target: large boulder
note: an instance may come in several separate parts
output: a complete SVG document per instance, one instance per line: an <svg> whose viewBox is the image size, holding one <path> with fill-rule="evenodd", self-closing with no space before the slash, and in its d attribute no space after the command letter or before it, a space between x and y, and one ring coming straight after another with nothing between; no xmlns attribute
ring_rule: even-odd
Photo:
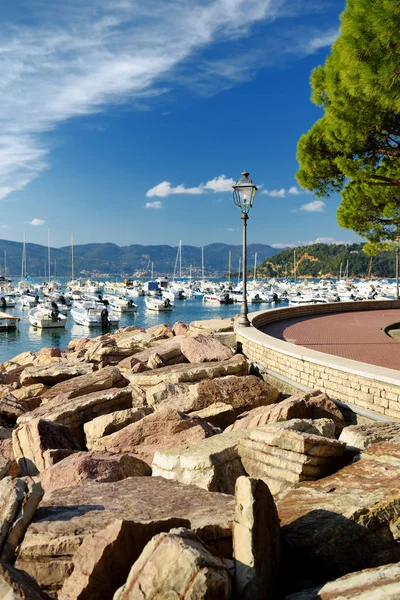
<svg viewBox="0 0 400 600"><path fill-rule="evenodd" d="M94 443L95 444L98 439L116 432L130 424L138 421L149 414L153 412L152 408L144 405L143 407L133 408L117 411L104 415L99 416L84 424L85 440L87 448L90 449Z"/></svg>
<svg viewBox="0 0 400 600"><path fill-rule="evenodd" d="M155 352L159 355L166 365L173 365L181 363L186 363L188 362L181 350L181 343L184 338L181 336L175 336L168 339L158 340L152 342L150 347L135 354L135 358L145 364L149 361L150 356Z"/></svg>
<svg viewBox="0 0 400 600"><path fill-rule="evenodd" d="M72 571L74 563L73 557L83 542L92 537L118 519L142 526L141 537L131 536L129 541L140 553L149 538L138 548L139 541L144 539L146 531L154 535L154 523L171 518L188 520L187 526L196 531L205 542L226 556L231 555L231 529L234 513L234 497L208 492L193 486L185 486L177 482L155 477L132 477L115 483L86 482L46 494L21 544L16 565L35 577L42 589L57 591Z"/></svg>
<svg viewBox="0 0 400 600"><path fill-rule="evenodd" d="M145 331L150 334L151 334L154 340L162 340L171 338L175 335L174 334L171 328L166 324L161 324L150 327Z"/></svg>
<svg viewBox="0 0 400 600"><path fill-rule="evenodd" d="M188 444L197 443L206 438L214 435L215 431L210 425L196 417L191 417L175 410L169 409L151 414L115 433L100 439L93 445L93 449L100 449L115 452L131 453L136 455L151 464L155 452L161 449Z"/></svg>
<svg viewBox="0 0 400 600"><path fill-rule="evenodd" d="M274 500L266 484L260 480L241 477L236 480L235 499L235 517L233 529L233 543L235 566L235 588L237 597L246 600L266 600L277 597L280 565L280 525Z"/></svg>
<svg viewBox="0 0 400 600"><path fill-rule="evenodd" d="M176 321L172 328L172 329L174 336L176 336L185 335L188 331L190 326L186 323L181 321Z"/></svg>
<svg viewBox="0 0 400 600"><path fill-rule="evenodd" d="M29 410L33 410L38 407L41 403L41 397L49 388L42 383L38 383L27 386L24 386L18 389L13 390L12 395L16 400L24 402L24 403Z"/></svg>
<svg viewBox="0 0 400 600"><path fill-rule="evenodd" d="M93 365L89 365L89 373L73 378L73 382L69 380L55 385L43 394L43 401L47 402L54 398L60 394L69 399L88 394L102 390L106 390L112 388L125 387L128 383L117 368L110 366L98 371L91 372Z"/></svg>
<svg viewBox="0 0 400 600"><path fill-rule="evenodd" d="M352 573L314 588L307 589L288 595L285 600L332 600L336 599L345 600L396 600L399 598L400 580L400 563L396 563L377 567Z"/></svg>
<svg viewBox="0 0 400 600"><path fill-rule="evenodd" d="M191 322L189 326L189 333L196 334L196 333L207 334L212 334L216 332L229 332L233 331L234 323L234 317L229 317L227 318L219 318L204 320L199 320Z"/></svg>
<svg viewBox="0 0 400 600"><path fill-rule="evenodd" d="M45 470L40 473L40 481L46 493L48 493L58 489L77 485L86 480L92 480L104 482L115 482L129 477L151 475L151 470L148 465L136 457L125 454L116 454L104 452L77 452Z"/></svg>
<svg viewBox="0 0 400 600"><path fill-rule="evenodd" d="M307 407L306 402L302 399L293 399L290 397L278 403L266 406L260 406L252 409L247 412L243 412L232 425L228 427L228 431L235 431L243 429L253 429L271 423L286 421L294 419L305 419L310 418L310 412Z"/></svg>
<svg viewBox="0 0 400 600"><path fill-rule="evenodd" d="M19 424L24 424L35 418L44 418L49 421L62 424L67 426L76 440L82 445L84 444L84 424L98 416L120 410L132 407L132 390L128 387L118 387L93 392L80 396L70 398L68 394L61 394L33 411L27 415L23 415L18 421Z"/></svg>
<svg viewBox="0 0 400 600"><path fill-rule="evenodd" d="M243 376L248 374L249 365L246 359L241 355L237 355L230 359L221 362L194 364L182 364L169 366L132 375L127 374L126 376L132 384L146 387L156 385L163 382L182 383L194 383L206 379L212 379L229 375Z"/></svg>
<svg viewBox="0 0 400 600"><path fill-rule="evenodd" d="M22 385L27 386L34 384L40 383L51 386L82 376L93 371L94 366L87 363L80 363L61 362L43 366L30 366L24 369L24 370L20 377L20 381Z"/></svg>
<svg viewBox="0 0 400 600"><path fill-rule="evenodd" d="M339 439L349 445L363 450L367 448L371 445L380 442L391 442L400 443L400 423L396 422L375 422L371 423L359 425L354 425L344 428Z"/></svg>
<svg viewBox="0 0 400 600"><path fill-rule="evenodd" d="M151 600L155 598L192 598L198 600L230 600L232 589L231 575L226 564L219 558L211 553L192 531L181 528L157 535L147 544L139 558L132 567L125 585L117 591L113 600L135 600L139 598L146 600Z"/></svg>
<svg viewBox="0 0 400 600"><path fill-rule="evenodd" d="M334 424L328 420L322 420L322 435L317 421L298 420L281 423L276 423L250 430L248 437L240 440L239 445L239 454L246 472L252 477L261 479L266 482L273 495L278 494L296 483L306 480L316 480L339 469L342 465L341 459L345 449L345 444L332 438L334 434ZM324 426L332 437L324 437Z"/></svg>
<svg viewBox="0 0 400 600"><path fill-rule="evenodd" d="M39 418L40 419L33 419L17 428L13 432L13 448L15 457L18 462L21 475L35 475L57 462L60 453L52 453L51 450L65 450L64 456L80 450L79 446L77 442L73 437L69 429L64 425Z"/></svg>
<svg viewBox="0 0 400 600"><path fill-rule="evenodd" d="M189 412L201 410L217 402L222 402L232 407L237 415L256 406L267 405L275 402L279 395L279 391L253 375L245 376L228 376L210 380L206 379L194 384L163 382L151 388L147 388L146 397L147 403L155 409L169 408Z"/></svg>
<svg viewBox="0 0 400 600"><path fill-rule="evenodd" d="M198 334L200 335L190 336L182 340L181 345L181 351L190 363L198 363L227 360L232 357L233 353L231 349L209 335Z"/></svg>
<svg viewBox="0 0 400 600"><path fill-rule="evenodd" d="M358 570L400 561L400 547L398 541L398 525L400 517L400 459L395 460L391 456L386 460L381 456L375 458L371 455L347 466L336 473L318 481L302 482L276 502L281 522L281 529L285 550L283 572L290 568L291 578L287 580L287 592L299 591Z"/></svg>
<svg viewBox="0 0 400 600"><path fill-rule="evenodd" d="M36 357L33 364L42 366L61 362L67 360L67 352L63 351L59 348L49 348L45 347L47 348L42 348L36 353Z"/></svg>
<svg viewBox="0 0 400 600"><path fill-rule="evenodd" d="M152 465L153 476L160 476L187 484L193 484L207 490L229 494L234 494L236 479L245 474L238 452L238 443L241 438L247 436L247 432L234 432L219 434L195 444L162 450L155 453Z"/></svg>
<svg viewBox="0 0 400 600"><path fill-rule="evenodd" d="M36 581L29 575L25 572L5 563L0 563L0 597L4 600L50 600L49 596L41 591Z"/></svg>
<svg viewBox="0 0 400 600"><path fill-rule="evenodd" d="M190 414L193 416L197 416L203 419L215 427L220 428L224 430L235 421L236 415L234 410L231 405L227 404L223 402L216 402L205 408L197 411L192 411Z"/></svg>

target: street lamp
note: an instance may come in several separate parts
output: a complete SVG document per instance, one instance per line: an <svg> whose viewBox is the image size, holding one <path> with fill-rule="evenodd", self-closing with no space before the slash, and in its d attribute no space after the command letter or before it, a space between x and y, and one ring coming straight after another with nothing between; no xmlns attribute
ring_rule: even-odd
<svg viewBox="0 0 400 600"><path fill-rule="evenodd" d="M396 239L395 237L396 245L395 249L396 263L396 292L395 299L399 301L399 247L400 239L398 236Z"/></svg>
<svg viewBox="0 0 400 600"><path fill-rule="evenodd" d="M249 177L249 173L245 170L242 174L241 178L233 185L233 196L235 204L240 208L242 214L241 218L243 222L243 301L241 307L241 313L238 325L246 327L251 326L247 316L248 312L247 299L247 226L248 214L253 204L256 193L258 188L257 188Z"/></svg>

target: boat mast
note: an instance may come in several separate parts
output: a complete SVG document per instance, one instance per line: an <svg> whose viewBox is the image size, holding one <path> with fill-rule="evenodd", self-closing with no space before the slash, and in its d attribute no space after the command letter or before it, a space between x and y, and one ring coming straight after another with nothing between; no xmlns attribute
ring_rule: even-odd
<svg viewBox="0 0 400 600"><path fill-rule="evenodd" d="M296 283L296 265L297 267L296 262L296 250L294 250L294 270L293 268L294 274L294 283Z"/></svg>
<svg viewBox="0 0 400 600"><path fill-rule="evenodd" d="M254 281L256 281L257 267L257 252L255 253L254 270L254 278L253 276Z"/></svg>
<svg viewBox="0 0 400 600"><path fill-rule="evenodd" d="M74 281L74 236L72 232L71 237L71 251L72 269L72 281Z"/></svg>
<svg viewBox="0 0 400 600"><path fill-rule="evenodd" d="M339 280L343 279L342 278L342 263L340 263L340 269Z"/></svg>
<svg viewBox="0 0 400 600"><path fill-rule="evenodd" d="M23 244L22 259L21 275L21 279L23 280L26 274L26 233L24 232Z"/></svg>
<svg viewBox="0 0 400 600"><path fill-rule="evenodd" d="M202 280L204 283L204 247L202 247Z"/></svg>
<svg viewBox="0 0 400 600"><path fill-rule="evenodd" d="M151 278L153 281L154 273L154 264L152 261L151 266L152 264L151 273Z"/></svg>
<svg viewBox="0 0 400 600"><path fill-rule="evenodd" d="M231 251L229 251L228 260L228 282L230 285L230 280L231 264Z"/></svg>
<svg viewBox="0 0 400 600"><path fill-rule="evenodd" d="M179 257L180 275L180 280L182 280L182 252L181 239L179 242Z"/></svg>
<svg viewBox="0 0 400 600"><path fill-rule="evenodd" d="M4 276L6 279L7 271L6 254L6 251L4 251Z"/></svg>
<svg viewBox="0 0 400 600"><path fill-rule="evenodd" d="M241 257L239 257L239 261L238 274L238 287L240 282L241 268Z"/></svg>
<svg viewBox="0 0 400 600"><path fill-rule="evenodd" d="M347 260L346 267L346 279L347 281L349 274L348 276L349 270L349 260Z"/></svg>
<svg viewBox="0 0 400 600"><path fill-rule="evenodd" d="M51 271L50 252L50 228L48 228L48 279L50 283L51 275Z"/></svg>

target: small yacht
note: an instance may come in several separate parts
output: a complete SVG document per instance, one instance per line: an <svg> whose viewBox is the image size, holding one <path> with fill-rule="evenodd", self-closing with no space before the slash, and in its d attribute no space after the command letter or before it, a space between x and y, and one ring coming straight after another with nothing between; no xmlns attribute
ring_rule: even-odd
<svg viewBox="0 0 400 600"><path fill-rule="evenodd" d="M126 313L127 312L137 312L137 306L132 299L128 299L123 297L115 296L104 296L104 301L108 301L108 305L110 309L116 312Z"/></svg>
<svg viewBox="0 0 400 600"><path fill-rule="evenodd" d="M145 300L146 307L150 310L161 312L168 312L174 310L175 307L168 298L164 299L154 298L156 297L147 296Z"/></svg>
<svg viewBox="0 0 400 600"><path fill-rule="evenodd" d="M211 293L205 293L203 297L203 301L206 302L222 304L231 304L235 301L234 300L230 295L228 292L215 292Z"/></svg>
<svg viewBox="0 0 400 600"><path fill-rule="evenodd" d="M66 326L67 317L59 312L56 308L49 308L41 306L37 306L29 310L28 315L29 320L32 326L40 328L61 328Z"/></svg>
<svg viewBox="0 0 400 600"><path fill-rule="evenodd" d="M4 294L0 298L0 309L5 310L3 309L9 308L13 308L16 306L16 302L14 298L12 296Z"/></svg>
<svg viewBox="0 0 400 600"><path fill-rule="evenodd" d="M107 309L102 304L91 301L84 301L80 302L75 302L71 310L71 314L74 320L78 324L90 327L98 327L117 326L119 322L119 318L115 315L110 315Z"/></svg>

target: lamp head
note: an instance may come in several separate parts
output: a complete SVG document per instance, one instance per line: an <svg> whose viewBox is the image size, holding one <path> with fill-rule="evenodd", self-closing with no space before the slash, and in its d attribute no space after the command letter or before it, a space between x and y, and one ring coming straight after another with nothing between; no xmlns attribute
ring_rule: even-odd
<svg viewBox="0 0 400 600"><path fill-rule="evenodd" d="M250 210L253 204L256 193L258 189L249 177L249 173L245 170L242 174L240 179L233 186L233 196L235 204L240 208L241 212L247 214Z"/></svg>

